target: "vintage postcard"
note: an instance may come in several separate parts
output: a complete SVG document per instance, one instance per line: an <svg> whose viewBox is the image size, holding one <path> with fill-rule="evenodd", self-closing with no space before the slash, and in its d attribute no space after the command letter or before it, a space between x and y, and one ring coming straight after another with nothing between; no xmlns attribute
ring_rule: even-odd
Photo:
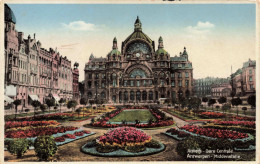
<svg viewBox="0 0 260 164"><path fill-rule="evenodd" d="M121 1L90 1L29 1L21 2L8 0L1 2L1 30L2 56L1 60L2 114L1 130L2 162L101 162L152 161L185 162L189 161L242 162L248 161L252 163L260 162L257 152L257 130L256 126L258 105L256 101L258 82L259 39L258 22L259 16L258 5L256 1L208 2L131 1L127 2Z"/></svg>

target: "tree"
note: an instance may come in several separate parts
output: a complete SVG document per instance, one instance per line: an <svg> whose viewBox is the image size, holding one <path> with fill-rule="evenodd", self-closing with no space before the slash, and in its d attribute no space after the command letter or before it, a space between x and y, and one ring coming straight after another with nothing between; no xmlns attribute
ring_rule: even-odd
<svg viewBox="0 0 260 164"><path fill-rule="evenodd" d="M238 97L239 98L235 98L231 99L231 103L234 107L235 105L237 109L237 117L238 115L238 106L242 104L242 100Z"/></svg>
<svg viewBox="0 0 260 164"><path fill-rule="evenodd" d="M256 106L256 96L254 95L250 95L247 100L248 104L252 106L251 107L255 108Z"/></svg>
<svg viewBox="0 0 260 164"><path fill-rule="evenodd" d="M40 106L42 104L37 100L33 100L31 104L34 108L34 118L36 113L36 108Z"/></svg>
<svg viewBox="0 0 260 164"><path fill-rule="evenodd" d="M55 106L55 100L53 99L46 99L46 103L49 109L49 114L50 112L50 108L53 106Z"/></svg>
<svg viewBox="0 0 260 164"><path fill-rule="evenodd" d="M247 107L242 107L243 112L244 110L244 114L246 117L246 113Z"/></svg>
<svg viewBox="0 0 260 164"><path fill-rule="evenodd" d="M192 97L188 99L188 107L189 109L193 109L195 112L196 114L199 109L201 102L200 98Z"/></svg>
<svg viewBox="0 0 260 164"><path fill-rule="evenodd" d="M212 110L213 110L213 106L216 102L216 100L214 99L210 99L208 103L209 106L212 106Z"/></svg>
<svg viewBox="0 0 260 164"><path fill-rule="evenodd" d="M40 108L43 113L46 111L46 106L43 104L42 105L41 103Z"/></svg>
<svg viewBox="0 0 260 164"><path fill-rule="evenodd" d="M85 105L86 107L87 101L85 98L81 98L80 100L80 104L83 105Z"/></svg>
<svg viewBox="0 0 260 164"><path fill-rule="evenodd" d="M223 105L223 104L227 102L227 98L222 96L222 98L221 96L218 100L218 103Z"/></svg>
<svg viewBox="0 0 260 164"><path fill-rule="evenodd" d="M21 105L21 100L17 99L12 103L15 105L15 121L16 119L17 114L18 106Z"/></svg>
<svg viewBox="0 0 260 164"><path fill-rule="evenodd" d="M61 114L61 106L65 101L66 100L62 98L59 100L60 112Z"/></svg>
<svg viewBox="0 0 260 164"><path fill-rule="evenodd" d="M26 115L27 118L27 115L30 110L31 109L26 108L28 109L25 109Z"/></svg>
<svg viewBox="0 0 260 164"><path fill-rule="evenodd" d="M166 99L165 102L165 103L167 106L167 112L168 110L168 106L170 102L170 99Z"/></svg>
<svg viewBox="0 0 260 164"><path fill-rule="evenodd" d="M202 102L207 103L208 102L208 98L207 97L203 97L202 100Z"/></svg>
<svg viewBox="0 0 260 164"><path fill-rule="evenodd" d="M73 100L70 100L67 105L68 110L69 109L72 108L74 112L76 105L77 107L77 101Z"/></svg>
<svg viewBox="0 0 260 164"><path fill-rule="evenodd" d="M217 112L220 107L218 104L216 107L217 110Z"/></svg>
<svg viewBox="0 0 260 164"><path fill-rule="evenodd" d="M228 110L232 107L231 106L230 104L224 104L221 109L223 110L223 113L226 113L224 112Z"/></svg>

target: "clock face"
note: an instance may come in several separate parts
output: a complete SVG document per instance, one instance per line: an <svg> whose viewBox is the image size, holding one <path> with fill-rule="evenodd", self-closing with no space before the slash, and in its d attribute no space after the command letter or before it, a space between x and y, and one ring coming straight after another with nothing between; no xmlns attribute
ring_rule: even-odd
<svg viewBox="0 0 260 164"><path fill-rule="evenodd" d="M140 42L137 42L130 44L128 47L126 52L129 53L133 53L140 52L140 51L144 54L149 54L151 52L150 48L147 44Z"/></svg>
<svg viewBox="0 0 260 164"><path fill-rule="evenodd" d="M150 58L150 55L146 55L146 58Z"/></svg>
<svg viewBox="0 0 260 164"><path fill-rule="evenodd" d="M140 53L137 53L136 56L137 57L139 58L140 57Z"/></svg>

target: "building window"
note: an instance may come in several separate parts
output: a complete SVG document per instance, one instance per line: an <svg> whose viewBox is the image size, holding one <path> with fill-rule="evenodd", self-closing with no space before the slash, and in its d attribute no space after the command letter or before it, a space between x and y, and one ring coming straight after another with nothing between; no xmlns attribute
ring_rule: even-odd
<svg viewBox="0 0 260 164"><path fill-rule="evenodd" d="M252 74L252 70L250 68L249 73L250 74Z"/></svg>
<svg viewBox="0 0 260 164"><path fill-rule="evenodd" d="M251 90L254 89L254 85L251 84L250 87Z"/></svg>
<svg viewBox="0 0 260 164"><path fill-rule="evenodd" d="M141 86L140 85L140 81L137 81L137 87Z"/></svg>
<svg viewBox="0 0 260 164"><path fill-rule="evenodd" d="M178 83L179 83L179 86L182 86L182 81L180 79Z"/></svg>
<svg viewBox="0 0 260 164"><path fill-rule="evenodd" d="M103 89L105 87L105 83L103 81L102 86Z"/></svg>
<svg viewBox="0 0 260 164"><path fill-rule="evenodd" d="M130 93L130 100L133 101L134 99L134 92L132 90Z"/></svg>
<svg viewBox="0 0 260 164"><path fill-rule="evenodd" d="M179 79L180 78L182 77L182 73L180 72L178 75Z"/></svg>
<svg viewBox="0 0 260 164"><path fill-rule="evenodd" d="M144 80L143 83L144 86L146 86L146 80Z"/></svg>
<svg viewBox="0 0 260 164"><path fill-rule="evenodd" d="M165 81L161 80L161 86L164 86L164 82Z"/></svg>
<svg viewBox="0 0 260 164"><path fill-rule="evenodd" d="M153 92L151 91L149 91L149 100L153 100Z"/></svg>
<svg viewBox="0 0 260 164"><path fill-rule="evenodd" d="M185 72L185 77L188 78L189 77L189 73L187 72Z"/></svg>
<svg viewBox="0 0 260 164"><path fill-rule="evenodd" d="M171 78L174 78L174 73L171 73Z"/></svg>
<svg viewBox="0 0 260 164"><path fill-rule="evenodd" d="M116 67L116 63L113 63L113 67Z"/></svg>
<svg viewBox="0 0 260 164"><path fill-rule="evenodd" d="M182 64L178 64L178 68L181 68L182 66Z"/></svg>
<svg viewBox="0 0 260 164"><path fill-rule="evenodd" d="M189 80L186 80L185 85L188 86L189 84Z"/></svg>
<svg viewBox="0 0 260 164"><path fill-rule="evenodd" d="M161 62L161 66L164 66L164 62Z"/></svg>
<svg viewBox="0 0 260 164"><path fill-rule="evenodd" d="M250 83L251 82L253 81L252 76L249 77L249 78Z"/></svg>
<svg viewBox="0 0 260 164"><path fill-rule="evenodd" d="M175 86L175 82L173 81L172 80L171 86L174 87Z"/></svg>
<svg viewBox="0 0 260 164"><path fill-rule="evenodd" d="M134 81L130 81L131 88L132 87L134 86Z"/></svg>
<svg viewBox="0 0 260 164"><path fill-rule="evenodd" d="M92 74L89 74L89 79L92 79Z"/></svg>

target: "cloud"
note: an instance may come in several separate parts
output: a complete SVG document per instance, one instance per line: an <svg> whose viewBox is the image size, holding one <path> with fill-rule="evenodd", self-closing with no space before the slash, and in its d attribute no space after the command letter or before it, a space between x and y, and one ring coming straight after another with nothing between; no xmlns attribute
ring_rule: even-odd
<svg viewBox="0 0 260 164"><path fill-rule="evenodd" d="M87 23L83 21L73 21L75 22L71 22L68 24L62 23L62 25L66 28L71 29L69 30L80 31L93 31L97 28L96 25L89 23Z"/></svg>
<svg viewBox="0 0 260 164"><path fill-rule="evenodd" d="M196 26L189 26L184 29L190 34L196 35L197 34L201 35L203 34L207 34L211 32L211 31L215 26L215 25L207 21L208 22L203 22L199 21Z"/></svg>

